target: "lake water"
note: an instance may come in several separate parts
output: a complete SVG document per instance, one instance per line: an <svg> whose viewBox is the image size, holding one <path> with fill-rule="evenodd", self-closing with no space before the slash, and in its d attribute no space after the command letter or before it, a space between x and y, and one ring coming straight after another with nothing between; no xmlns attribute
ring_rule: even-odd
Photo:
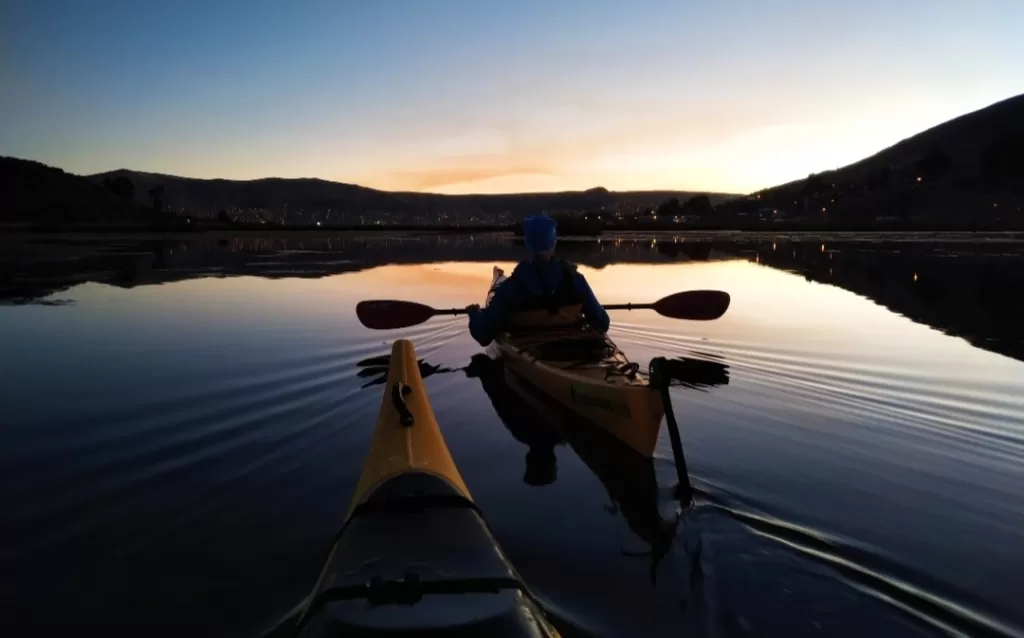
<svg viewBox="0 0 1024 638"><path fill-rule="evenodd" d="M482 303L493 264L510 268L523 249L509 236L457 236L189 240L5 243L0 314L0 530L6 635L40 635L67 628L94 634L256 636L308 594L340 524L358 476L382 393L381 370L365 360L387 354L393 338L410 338L431 371L425 382L454 459L508 556L555 616L602 636L672 636L697 615L714 635L1020 635L1024 630L1024 307L1020 299L1024 245L1007 237L978 242L862 238L707 238L656 236L561 243L562 254L578 263L603 303L648 302L684 289L717 288L732 294L732 307L720 321L678 322L644 311L614 312L611 337L643 367L655 355L685 359L694 377L672 391L692 480L699 493L695 505L666 539L660 521L673 506L674 464L665 428L652 462L617 461L613 447L565 439L497 378L460 318L442 318L391 333L368 331L355 320L355 302L370 298L410 299L445 308ZM696 589L701 609L681 601Z"/></svg>

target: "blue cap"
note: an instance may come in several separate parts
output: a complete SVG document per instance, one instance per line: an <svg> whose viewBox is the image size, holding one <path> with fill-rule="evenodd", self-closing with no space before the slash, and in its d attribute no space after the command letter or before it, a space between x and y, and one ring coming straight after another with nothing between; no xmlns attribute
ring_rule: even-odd
<svg viewBox="0 0 1024 638"><path fill-rule="evenodd" d="M528 250L533 253L543 253L554 249L557 239L557 222L543 213L526 218L523 223L525 244Z"/></svg>

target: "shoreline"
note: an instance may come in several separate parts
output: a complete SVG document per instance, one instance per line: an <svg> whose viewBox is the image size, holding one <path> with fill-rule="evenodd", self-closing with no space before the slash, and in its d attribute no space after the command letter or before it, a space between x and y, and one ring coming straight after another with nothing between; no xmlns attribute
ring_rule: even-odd
<svg viewBox="0 0 1024 638"><path fill-rule="evenodd" d="M60 241L85 242L99 242L115 240L164 241L214 241L238 238L279 239L312 239L341 237L351 239L413 239L449 235L475 235L493 237L504 237L517 242L523 241L511 231L485 228L475 229L463 229L459 232L429 229L412 229L408 230L375 228L371 230L313 229L231 229L199 231L166 231L127 229L119 230L7 230L0 233L0 243ZM606 231L598 235L578 235L560 236L558 241L565 243L673 238L679 239L736 241L766 239L824 240L861 241L1024 241L1024 230L781 230L669 230L652 229Z"/></svg>

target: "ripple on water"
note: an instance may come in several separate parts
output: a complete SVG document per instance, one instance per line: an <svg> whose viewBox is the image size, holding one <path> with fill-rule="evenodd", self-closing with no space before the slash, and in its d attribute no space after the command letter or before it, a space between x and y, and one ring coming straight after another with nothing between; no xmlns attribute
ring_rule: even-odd
<svg viewBox="0 0 1024 638"><path fill-rule="evenodd" d="M733 263L609 266L586 274L600 294L632 298L667 274L729 288L736 302L722 321L694 324L633 313L615 321L613 337L635 362L664 354L715 363L723 369L719 383L672 388L690 468L700 494L687 532L679 531L668 557L655 566L644 526L649 507L669 510L675 473L667 436L662 436L653 465L659 503L631 501L613 469L596 470L567 443L553 444L558 480L543 486L525 484L532 443L503 421L478 381L456 371L481 349L466 335L466 317L439 317L404 330L379 332L362 329L348 311L356 299L386 288L409 298L417 285L437 307L479 302L489 265L452 263L434 268L398 266L313 280L226 278L123 289L77 287L74 307L2 309L27 336L12 352L63 367L26 366L27 378L2 397L17 399L0 446L3 556L14 558L15 601L39 612L58 605L80 629L128 625L148 633L218 633L210 628L257 624L293 605L315 578L360 471L383 388L358 362L387 354L395 338L410 338L426 363L455 370L426 379L434 408L457 463L513 561L564 616L601 635L677 635L692 532L704 542L703 577L722 635L1019 634L1021 487L1024 483L1024 374L1018 362L981 352L837 289L770 269ZM803 316L813 308L830 313L827 319ZM152 596L158 586L175 595Z"/></svg>
<svg viewBox="0 0 1024 638"><path fill-rule="evenodd" d="M463 328L454 322L427 324L389 336L386 346L361 341L343 349L327 348L288 357L269 367L239 369L227 374L199 378L156 400L111 406L109 411L77 416L73 421L48 423L16 449L8 458L9 469L27 479L7 484L4 495L16 505L9 511L4 526L12 535L31 537L18 551L30 552L86 535L123 514L124 504L147 499L164 503L175 502L175 492L200 482L206 496L202 502L178 506L178 514L161 522L156 538L228 504L234 487L241 479L257 477L267 485L302 467L322 466L339 444L366 443L370 427L344 419L346 414L370 412L380 399L375 391L364 391L351 383L356 362L390 345L392 338L413 338L422 357L438 351ZM134 545L141 547L154 540L142 535Z"/></svg>
<svg viewBox="0 0 1024 638"><path fill-rule="evenodd" d="M1024 414L1024 395L1016 392L1020 379L978 379L950 374L948 368L920 369L875 357L834 357L753 342L674 335L627 324L617 326L619 345L631 353L676 356L727 363L730 374L729 391L714 391L713 398L686 389L673 389L692 470L718 499L713 505L754 530L838 571L854 587L918 617L939 631L965 635L1013 635L1015 627L1002 621L993 603L965 588L971 585L937 577L916 558L883 550L878 538L864 533L865 542L835 531L825 533L819 519L789 493L789 508L779 506L780 495L764 493L742 476L742 463L754 460L762 478L786 469L777 467L799 447L828 459L829 475L817 475L835 488L836 498L885 484L898 485L905 512L918 511L928 502L931 516L941 516L942 504L957 515L940 521L965 526L969 520L1009 538L1024 530L1024 514L1018 506L1020 485L1024 485L1024 428L1019 415ZM703 456L721 456L722 444L745 432L763 445L761 459L750 458L749 441L736 439L732 464L706 465ZM804 470L796 464L784 482L798 486ZM896 519L881 526L890 528L889 543L902 531ZM857 485L858 473L872 473L870 488ZM663 436L658 456L672 458ZM781 454L775 465L764 462L764 455ZM708 430L715 429L714 449L709 448ZM923 545L941 547L941 543L922 537ZM733 431L725 434L720 428L727 421ZM958 534L944 531L952 540Z"/></svg>
<svg viewBox="0 0 1024 638"><path fill-rule="evenodd" d="M881 552L877 548L861 545L851 538L827 533L778 518L757 510L714 484L701 481L697 484L698 503L741 523L756 534L784 546L808 559L833 570L851 587L911 615L944 634L963 636L998 636L1017 635L1014 627L999 620L996 616L984 613L958 601L969 601L982 607L983 601L970 592L958 591L946 583L909 570L894 557Z"/></svg>

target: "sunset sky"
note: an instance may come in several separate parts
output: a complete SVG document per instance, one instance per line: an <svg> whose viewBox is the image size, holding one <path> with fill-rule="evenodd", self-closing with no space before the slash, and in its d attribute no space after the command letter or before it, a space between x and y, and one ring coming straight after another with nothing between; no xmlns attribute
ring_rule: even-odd
<svg viewBox="0 0 1024 638"><path fill-rule="evenodd" d="M674 189L747 192L855 161L922 129L1024 91L1024 4L1021 0L775 1L430 0L232 1L4 0L0 15L0 154L33 159L81 174L123 168L207 178L317 177L387 189L456 193L586 189Z"/></svg>

